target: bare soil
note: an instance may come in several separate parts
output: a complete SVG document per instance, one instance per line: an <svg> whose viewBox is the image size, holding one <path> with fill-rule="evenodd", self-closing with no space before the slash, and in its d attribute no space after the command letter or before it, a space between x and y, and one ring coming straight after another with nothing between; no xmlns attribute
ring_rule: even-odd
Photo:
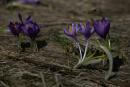
<svg viewBox="0 0 130 87"><path fill-rule="evenodd" d="M17 50L16 38L8 32L0 32L0 87L44 87L43 85L41 73L43 74L47 87L58 87L57 85L56 76L58 79L59 87L129 87L130 83L130 35L129 37L130 31L130 12L129 5L130 1L126 0L106 0L108 1L100 0L102 1L96 0L44 0L43 0L41 4L34 6L30 8L14 7L8 7L5 5L1 5L0 12L0 29L7 29L7 26L10 20L17 20L17 13L21 12L24 18L28 16L28 15L32 15L34 20L42 26L40 35L37 39L38 41L43 42L41 47L39 47L39 52L34 52L29 48L26 49L26 51L19 54ZM80 68L80 69L73 70L71 67L75 65L77 61L78 55L76 55L71 43L67 44L63 44L62 40L64 36L63 32L63 28L69 24L73 22L80 22L80 21L84 22L88 20L100 18L103 16L107 16L111 21L111 27L110 34L112 41L113 49L118 50L119 53L117 53L118 57L124 58L125 61L119 68L116 72L116 76L107 81L104 80L104 77L106 70L102 69ZM117 64L120 62L116 62Z"/></svg>

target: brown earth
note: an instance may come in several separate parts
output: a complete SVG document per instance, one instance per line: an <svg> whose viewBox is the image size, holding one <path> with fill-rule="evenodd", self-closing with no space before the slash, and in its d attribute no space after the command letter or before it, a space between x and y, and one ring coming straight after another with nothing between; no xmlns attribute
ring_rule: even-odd
<svg viewBox="0 0 130 87"><path fill-rule="evenodd" d="M57 87L56 82L56 77L58 77L58 82L60 85L59 87L116 87L129 87L130 83L130 39L129 35L130 33L130 8L129 10L130 1L126 0L105 0L107 1L101 0L61 0L43 0L41 4L37 6L33 6L30 8L6 6L1 6L0 11L0 29L7 29L8 22L12 19L17 20L17 13L20 12L24 17L24 18L28 15L32 15L34 20L38 22L42 27L40 37L38 38L44 45L40 47L39 52L33 53L30 48L20 54L17 53L16 38L8 32L0 32L0 87L44 87L41 79L41 73L43 73L47 87ZM67 45L62 42L63 36L63 28L69 24L73 22L77 22L81 21L84 22L88 20L100 18L103 16L107 16L111 21L111 26L110 35L112 40L113 48L114 48L123 54L117 54L123 56L123 58L127 58L125 64L122 65L116 73L118 74L108 81L104 81L105 70L101 69L81 68L83 69L72 70L71 67L76 63L78 55L74 54L74 50L71 47L72 44ZM65 53L67 49L69 52Z"/></svg>

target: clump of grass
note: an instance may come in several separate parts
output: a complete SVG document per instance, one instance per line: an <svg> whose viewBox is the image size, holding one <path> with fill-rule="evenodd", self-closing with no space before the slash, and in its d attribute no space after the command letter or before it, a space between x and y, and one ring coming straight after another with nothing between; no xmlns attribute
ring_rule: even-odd
<svg viewBox="0 0 130 87"><path fill-rule="evenodd" d="M75 54L77 52L75 52L73 43L67 38L65 37L59 32L52 30L51 29L51 34L49 35L54 36L50 39L53 41L59 44L63 47L64 50L66 55L70 55L68 54L73 53Z"/></svg>
<svg viewBox="0 0 130 87"><path fill-rule="evenodd" d="M65 46L71 44L69 40L67 38L59 36L60 35L56 35L54 38L55 41L59 43L63 46Z"/></svg>

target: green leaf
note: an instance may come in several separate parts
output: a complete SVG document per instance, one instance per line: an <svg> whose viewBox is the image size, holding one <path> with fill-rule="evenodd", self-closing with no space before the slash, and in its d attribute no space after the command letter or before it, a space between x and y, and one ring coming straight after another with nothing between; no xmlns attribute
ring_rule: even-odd
<svg viewBox="0 0 130 87"><path fill-rule="evenodd" d="M94 60L90 60L82 63L84 65L94 64L99 63L103 60L101 59L92 59Z"/></svg>
<svg viewBox="0 0 130 87"><path fill-rule="evenodd" d="M100 49L101 47L102 51L103 49L106 54L109 60L109 69L107 75L105 76L105 80L108 80L113 74L114 76L112 69L113 71L113 59L112 55L109 50L110 49L106 49L108 48L102 45L100 45Z"/></svg>

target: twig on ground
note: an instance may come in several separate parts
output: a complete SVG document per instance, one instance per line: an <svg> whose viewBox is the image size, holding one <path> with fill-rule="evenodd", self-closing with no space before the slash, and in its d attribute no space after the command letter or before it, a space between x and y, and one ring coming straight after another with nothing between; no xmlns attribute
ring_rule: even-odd
<svg viewBox="0 0 130 87"><path fill-rule="evenodd" d="M40 74L42 81L43 87L47 87L45 80L45 79L44 75L41 71Z"/></svg>
<svg viewBox="0 0 130 87"><path fill-rule="evenodd" d="M56 87L63 87L61 81L61 75L59 74L55 74Z"/></svg>
<svg viewBox="0 0 130 87"><path fill-rule="evenodd" d="M5 87L10 87L2 81L0 81L0 85L1 84Z"/></svg>

